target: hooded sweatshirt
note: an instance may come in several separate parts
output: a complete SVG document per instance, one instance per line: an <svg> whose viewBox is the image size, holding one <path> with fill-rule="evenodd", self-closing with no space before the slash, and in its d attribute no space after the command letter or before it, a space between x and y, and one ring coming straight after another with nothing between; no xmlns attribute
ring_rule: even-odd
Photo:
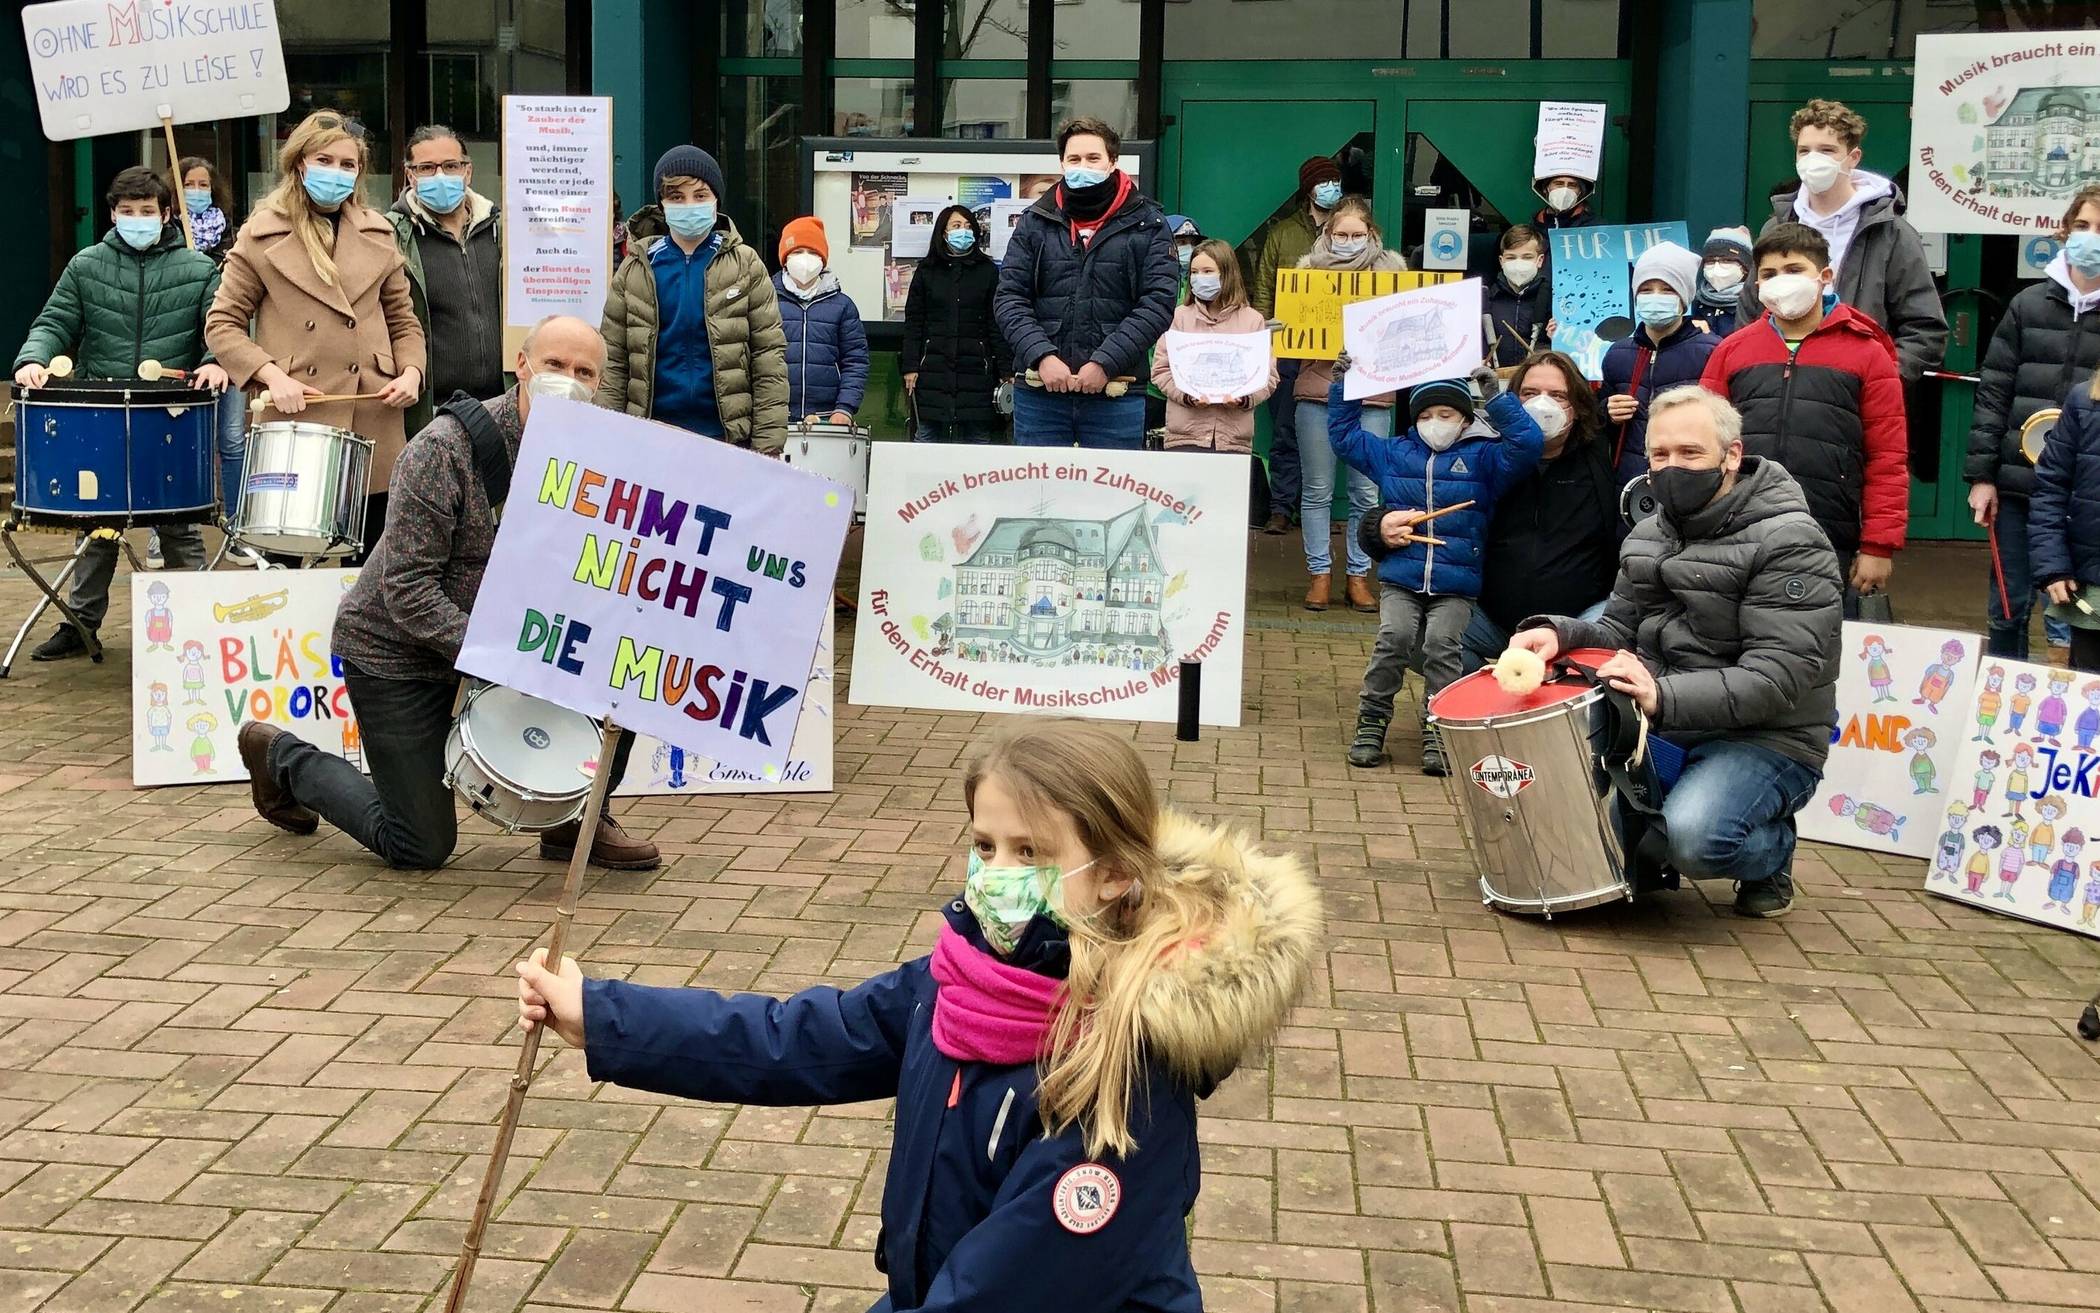
<svg viewBox="0 0 2100 1313"><path fill-rule="evenodd" d="M1949 329L1920 237L1902 217L1906 204L1902 191L1880 176L1855 170L1854 186L1872 195L1829 216L1818 216L1801 203L1798 190L1773 197L1774 214L1762 230L1767 233L1781 222L1805 222L1830 239L1839 298L1864 312L1885 330L1896 347L1900 372L1905 382L1915 382L1925 369L1937 367L1943 359ZM1750 324L1763 314L1753 277L1743 287L1739 325Z"/></svg>
<svg viewBox="0 0 2100 1313"><path fill-rule="evenodd" d="M1030 922L1009 958L970 969L953 955L989 952L960 897L946 905L942 969L926 956L851 988L817 986L785 1000L592 979L584 985L586 1057L590 1078L687 1098L781 1106L897 1100L874 1262L888 1286L875 1308L929 1313L996 1308L1003 1313L1068 1313L1082 1289L1087 1308L1199 1313L1203 1305L1184 1230L1201 1178L1194 1104L1278 1032L1322 949L1320 898L1301 862L1170 812L1162 817L1157 846L1165 874L1200 910L1156 968L1139 1017L1139 1043L1149 1057L1131 1092L1133 1154L1090 1157L1079 1125L1047 1131L1037 1105L1037 1065L950 1057L936 1037L936 1015L950 1048L1002 1046L1020 1024L1028 988L943 1002L941 993L1017 967L1059 980L1070 960L1061 931L1045 916ZM971 1021L989 1008L1005 1018L995 1030Z"/></svg>

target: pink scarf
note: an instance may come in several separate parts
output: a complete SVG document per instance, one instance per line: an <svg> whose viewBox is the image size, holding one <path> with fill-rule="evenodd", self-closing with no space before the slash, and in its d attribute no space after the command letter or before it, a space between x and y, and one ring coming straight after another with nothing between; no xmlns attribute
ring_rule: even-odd
<svg viewBox="0 0 2100 1313"><path fill-rule="evenodd" d="M932 956L931 973L938 986L931 1032L937 1048L950 1059L1010 1065L1032 1062L1042 1053L1054 1016L1060 981L1008 964L975 945L945 924Z"/></svg>

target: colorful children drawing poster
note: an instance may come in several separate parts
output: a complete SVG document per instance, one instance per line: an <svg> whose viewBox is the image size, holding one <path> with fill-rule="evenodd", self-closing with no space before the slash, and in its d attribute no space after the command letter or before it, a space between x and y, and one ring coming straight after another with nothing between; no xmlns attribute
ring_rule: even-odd
<svg viewBox="0 0 2100 1313"><path fill-rule="evenodd" d="M1017 711L1163 722L1176 720L1181 661L1202 662L1200 718L1209 725L1240 723L1246 580L1245 522L1249 473L1246 457L1218 455L1199 460L1169 452L1055 451L957 444L877 443L873 453L851 697L856 704L970 711Z"/></svg>
<svg viewBox="0 0 2100 1313"><path fill-rule="evenodd" d="M1982 908L2100 937L2100 791L2100 676L1985 657L1961 727L1961 752L1934 825L1936 839L1925 889Z"/></svg>
<svg viewBox="0 0 2100 1313"><path fill-rule="evenodd" d="M856 172L852 175L851 198L851 247L885 248L888 244L891 232L891 207L896 198L902 196L908 185L908 175L901 173Z"/></svg>
<svg viewBox="0 0 2100 1313"><path fill-rule="evenodd" d="M1922 231L2034 235L2056 231L2071 196L2092 179L2091 132L2100 115L2100 47L2091 32L1999 31L1918 37L1910 124L1909 221Z"/></svg>
<svg viewBox="0 0 2100 1313"><path fill-rule="evenodd" d="M1650 247L1665 242L1690 247L1686 223L1678 221L1561 229L1549 233L1554 318L1559 326L1551 345L1575 358L1589 380L1601 379L1601 360L1608 345L1632 333L1630 276L1632 263Z"/></svg>
<svg viewBox="0 0 2100 1313"><path fill-rule="evenodd" d="M790 756L776 779L768 779L762 773L730 767L647 736L638 738L631 755L628 771L616 793L621 796L710 794L829 792L833 789L834 707L834 621L827 616L821 641L812 664L804 710L796 723Z"/></svg>
<svg viewBox="0 0 2100 1313"><path fill-rule="evenodd" d="M1955 793L1955 769L1982 644L1979 634L1907 626L1846 621L1837 695L1838 715L1821 788L1796 818L1801 838L1893 854L1928 857L1933 853L1937 822Z"/></svg>
<svg viewBox="0 0 2100 1313"><path fill-rule="evenodd" d="M330 643L337 605L356 577L354 569L319 569L298 571L163 571L130 576L134 647L132 663L133 777L135 786L237 782L248 778L234 745L240 724L251 719L276 725L323 749L362 765L360 731Z"/></svg>

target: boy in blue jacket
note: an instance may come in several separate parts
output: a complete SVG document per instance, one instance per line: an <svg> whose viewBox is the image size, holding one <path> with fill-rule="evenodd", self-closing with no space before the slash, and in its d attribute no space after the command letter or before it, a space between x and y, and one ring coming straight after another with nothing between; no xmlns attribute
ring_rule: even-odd
<svg viewBox="0 0 2100 1313"><path fill-rule="evenodd" d="M773 279L785 337L791 420L851 424L864 396L870 363L868 339L857 308L828 267L828 240L821 220L805 215L786 224L778 247L783 269Z"/></svg>
<svg viewBox="0 0 2100 1313"><path fill-rule="evenodd" d="M1657 395L1684 384L1699 382L1706 363L1721 340L1689 315L1702 269L1700 255L1673 243L1662 242L1641 254L1632 271L1636 328L1631 336L1613 343L1603 356L1601 396L1610 426L1607 430L1614 447L1615 476L1622 486L1649 469L1645 441L1648 403Z"/></svg>
<svg viewBox="0 0 2100 1313"><path fill-rule="evenodd" d="M1383 439L1360 426L1361 403L1342 398L1348 355L1338 359L1329 398L1329 437L1337 455L1374 480L1381 492L1380 539L1387 550L1379 566L1381 590L1379 634L1364 679L1356 731L1347 755L1350 765L1368 768L1385 763L1385 737L1406 671L1419 651L1425 684L1424 704L1461 674L1462 638L1481 588L1484 546L1496 501L1541 463L1544 433L1514 395L1503 393L1495 370L1483 363L1470 378L1484 398L1493 432L1476 425L1474 393L1461 378L1417 384L1407 399L1412 425L1404 435ZM1445 776L1449 768L1437 728L1425 719L1421 762L1425 775ZM1419 535L1413 529L1434 511L1468 502L1470 506L1442 515Z"/></svg>

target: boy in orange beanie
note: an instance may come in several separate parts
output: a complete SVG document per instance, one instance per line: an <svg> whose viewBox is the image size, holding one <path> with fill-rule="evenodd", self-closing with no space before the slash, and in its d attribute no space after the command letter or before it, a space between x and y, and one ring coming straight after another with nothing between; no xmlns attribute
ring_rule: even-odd
<svg viewBox="0 0 2100 1313"><path fill-rule="evenodd" d="M793 219L784 227L778 250L782 268L774 280L786 341L791 416L850 425L864 397L869 369L869 349L865 331L855 303L842 290L837 276L828 270L829 247L824 224L812 215Z"/></svg>

